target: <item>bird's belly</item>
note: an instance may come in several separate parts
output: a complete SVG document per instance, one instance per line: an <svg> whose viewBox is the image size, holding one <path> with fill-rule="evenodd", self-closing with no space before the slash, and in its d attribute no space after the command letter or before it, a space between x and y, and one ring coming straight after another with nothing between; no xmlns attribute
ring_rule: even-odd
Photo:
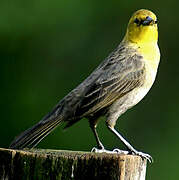
<svg viewBox="0 0 179 180"><path fill-rule="evenodd" d="M140 86L134 89L119 99L114 103L111 106L109 112L109 114L118 117L122 114L128 109L132 107L138 103L143 99L150 89L155 79L156 73L156 71L153 72L149 71L151 72L146 72L146 76L143 84Z"/></svg>
<svg viewBox="0 0 179 180"><path fill-rule="evenodd" d="M131 106L134 106L135 105L143 99L148 92L152 86L155 80L157 72L157 68L158 66L157 64L156 68L151 68L149 64L146 63L145 65L146 67L146 72L145 79L143 85L139 87L134 89L134 90L130 92L129 103L131 103Z"/></svg>
<svg viewBox="0 0 179 180"><path fill-rule="evenodd" d="M146 75L144 83L142 86L136 88L129 93L127 98L126 99L127 102L124 102L128 105L128 109L129 108L135 105L141 101L146 95L149 91L153 84L156 76L156 71L149 71L151 72L146 72Z"/></svg>
<svg viewBox="0 0 179 180"><path fill-rule="evenodd" d="M142 87L137 88L132 91L128 94L128 98L125 100L128 102L124 102L128 105L128 109L129 108L135 105L141 101L143 99L150 89L150 87L146 87L142 86Z"/></svg>

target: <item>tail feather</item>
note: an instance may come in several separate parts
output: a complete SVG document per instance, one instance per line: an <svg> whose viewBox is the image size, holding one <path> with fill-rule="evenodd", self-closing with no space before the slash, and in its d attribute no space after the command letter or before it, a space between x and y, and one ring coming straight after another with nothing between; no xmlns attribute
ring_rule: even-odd
<svg viewBox="0 0 179 180"><path fill-rule="evenodd" d="M45 121L41 121L37 124L25 131L16 138L15 139L11 144L9 148L14 149L22 149L27 147L30 148L34 147L45 137L53 130L55 129L59 123L63 121L60 119L55 119L57 120Z"/></svg>

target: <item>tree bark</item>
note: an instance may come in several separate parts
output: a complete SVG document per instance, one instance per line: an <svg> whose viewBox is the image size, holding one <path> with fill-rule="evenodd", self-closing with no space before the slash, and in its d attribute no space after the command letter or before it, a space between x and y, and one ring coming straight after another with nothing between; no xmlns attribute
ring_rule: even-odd
<svg viewBox="0 0 179 180"><path fill-rule="evenodd" d="M147 161L138 156L133 155L115 154L100 153L80 152L69 151L55 150L33 149L17 150L6 149L0 148L0 179L3 180L89 180L87 179L94 180L145 180L146 165Z"/></svg>

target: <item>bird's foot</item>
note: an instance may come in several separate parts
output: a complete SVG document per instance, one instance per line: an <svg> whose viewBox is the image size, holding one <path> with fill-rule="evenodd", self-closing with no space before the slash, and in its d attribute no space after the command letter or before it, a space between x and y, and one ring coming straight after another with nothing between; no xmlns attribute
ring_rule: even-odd
<svg viewBox="0 0 179 180"><path fill-rule="evenodd" d="M101 148L99 149L95 147L93 147L91 151L92 152L100 153L104 153L105 151L105 153L116 154L129 154L129 151L124 151L119 149L115 149L112 151L104 149L106 148Z"/></svg>
<svg viewBox="0 0 179 180"><path fill-rule="evenodd" d="M116 148L115 149L114 148L112 152L114 153L123 154L125 154L126 155L130 153L129 151L119 150L121 149Z"/></svg>
<svg viewBox="0 0 179 180"><path fill-rule="evenodd" d="M134 155L137 155L144 159L146 159L150 162L148 163L153 163L153 159L149 154L141 152L136 150L132 150L130 153Z"/></svg>
<svg viewBox="0 0 179 180"><path fill-rule="evenodd" d="M105 148L99 149L95 147L93 147L91 151L91 152L100 153L113 153L113 151L106 150Z"/></svg>
<svg viewBox="0 0 179 180"><path fill-rule="evenodd" d="M146 159L150 162L148 163L152 163L153 161L153 159L149 154L138 151L134 149L135 150L130 151L126 151L118 149L117 148L112 151L108 150L104 149L106 148L99 149L95 147L93 147L91 151L91 152L100 153L106 153L115 154L113 153L122 154L126 154L124 155L130 154L137 155L144 159Z"/></svg>
<svg viewBox="0 0 179 180"><path fill-rule="evenodd" d="M144 159L147 159L151 164L153 161L153 159L149 154L138 151L134 149L135 150L129 151L125 151L118 149L114 149L113 152L116 153L123 154L127 154L125 155L130 154L137 155Z"/></svg>

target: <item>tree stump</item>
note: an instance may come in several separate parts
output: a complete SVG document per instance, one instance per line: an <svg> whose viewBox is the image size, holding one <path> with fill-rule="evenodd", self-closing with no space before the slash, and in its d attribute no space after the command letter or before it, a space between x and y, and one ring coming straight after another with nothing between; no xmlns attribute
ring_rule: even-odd
<svg viewBox="0 0 179 180"><path fill-rule="evenodd" d="M94 180L145 180L146 167L147 161L138 156L133 155L115 154L101 153L81 152L54 150L34 149L16 150L6 149L0 148L0 179L3 180L89 180L87 179Z"/></svg>

